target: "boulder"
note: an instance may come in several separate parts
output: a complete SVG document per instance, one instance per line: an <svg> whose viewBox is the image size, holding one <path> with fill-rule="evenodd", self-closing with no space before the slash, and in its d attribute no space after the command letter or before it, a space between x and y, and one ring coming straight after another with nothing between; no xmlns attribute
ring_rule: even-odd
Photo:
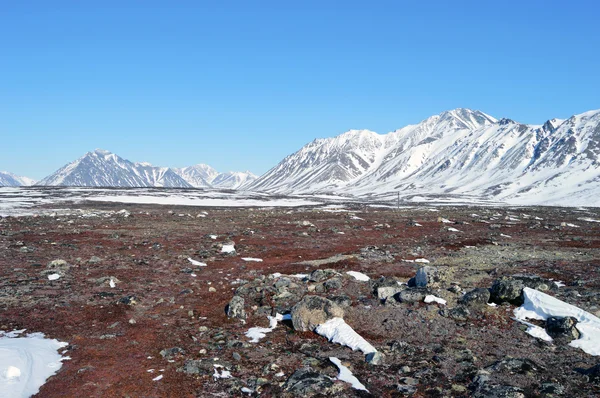
<svg viewBox="0 0 600 398"><path fill-rule="evenodd" d="M339 305L332 301L319 296L306 296L292 308L291 312L292 322L295 330L302 331L312 331L319 325L324 323L328 320L337 317L343 318L344 314L344 310Z"/></svg>
<svg viewBox="0 0 600 398"><path fill-rule="evenodd" d="M416 287L427 287L432 288L439 287L445 279L444 274L438 267L430 266L423 266L417 270L414 281Z"/></svg>
<svg viewBox="0 0 600 398"><path fill-rule="evenodd" d="M399 286L396 283L396 286L388 286L378 287L377 290L377 295L378 299L382 302L385 302L388 298L392 297L405 289L405 287Z"/></svg>
<svg viewBox="0 0 600 398"><path fill-rule="evenodd" d="M234 296L229 303L226 310L226 315L230 318L246 319L246 315L244 307L245 305L245 299L239 296Z"/></svg>
<svg viewBox="0 0 600 398"><path fill-rule="evenodd" d="M311 397L317 395L332 395L336 392L340 392L343 387L340 383L336 383L329 377L310 369L300 369L293 373L284 384L284 389L295 396Z"/></svg>
<svg viewBox="0 0 600 398"><path fill-rule="evenodd" d="M430 293L428 289L424 288L414 287L416 288L407 288L401 291L394 296L395 300L401 302L422 302L426 296Z"/></svg>
<svg viewBox="0 0 600 398"><path fill-rule="evenodd" d="M546 321L546 330L548 334L554 339L571 341L580 337L580 332L576 329L577 319L573 317L549 317Z"/></svg>
<svg viewBox="0 0 600 398"><path fill-rule="evenodd" d="M463 296L459 299L459 303L468 307L484 306L489 302L490 298L490 293L489 289L485 288L477 288L468 292Z"/></svg>
<svg viewBox="0 0 600 398"><path fill-rule="evenodd" d="M519 306L523 304L524 300L522 296L522 291L525 286L521 280L514 279L510 277L503 277L495 281L492 286L490 292L492 301L498 304L506 302Z"/></svg>

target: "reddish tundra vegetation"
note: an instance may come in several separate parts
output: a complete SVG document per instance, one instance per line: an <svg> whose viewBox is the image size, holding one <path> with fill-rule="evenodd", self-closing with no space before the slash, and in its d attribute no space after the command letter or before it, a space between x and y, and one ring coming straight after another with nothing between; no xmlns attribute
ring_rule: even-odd
<svg viewBox="0 0 600 398"><path fill-rule="evenodd" d="M343 208L197 208L151 205L122 205L82 204L68 214L0 218L0 330L28 329L68 343L62 368L41 387L40 397L171 397L226 396L477 396L510 397L533 396L595 396L600 393L599 358L567 344L578 336L574 328L562 328L551 343L526 334L527 327L513 319L521 291L506 300L491 286L530 286L596 315L600 314L600 227L598 211L554 208L415 207L403 209L375 208L349 204ZM343 319L381 354L375 360L309 330L297 330L295 321L282 320L255 343L246 334L251 327L269 328L269 318L290 313L306 296L320 296L342 311ZM344 380L330 357L338 358L369 391L357 389ZM421 267L427 283L415 285L415 276ZM363 281L346 272L355 270L371 278ZM424 296L434 296L447 302L425 302ZM531 321L549 330L545 321ZM222 251L233 244L234 252Z"/></svg>

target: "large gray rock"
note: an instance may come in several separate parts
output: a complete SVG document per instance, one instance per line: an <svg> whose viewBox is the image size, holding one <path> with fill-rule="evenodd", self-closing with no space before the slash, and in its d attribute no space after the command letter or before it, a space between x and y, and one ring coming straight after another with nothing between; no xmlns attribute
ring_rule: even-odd
<svg viewBox="0 0 600 398"><path fill-rule="evenodd" d="M502 277L494 282L491 289L491 300L496 303L501 304L505 302L520 306L524 301L522 294L523 288L527 287L541 291L556 290L556 285L551 281L535 275L528 275L516 274L509 277Z"/></svg>
<svg viewBox="0 0 600 398"><path fill-rule="evenodd" d="M227 307L227 316L230 318L246 319L246 315L244 306L245 306L245 299L239 296L234 296L229 303Z"/></svg>
<svg viewBox="0 0 600 398"><path fill-rule="evenodd" d="M417 270L417 272L414 281L416 287L427 287L431 288L440 287L443 282L444 282L445 278L444 272L441 271L438 267L430 266L423 266Z"/></svg>
<svg viewBox="0 0 600 398"><path fill-rule="evenodd" d="M512 386L500 385L486 384L479 389L474 392L473 397L476 398L525 398L526 396L523 390L517 387Z"/></svg>
<svg viewBox="0 0 600 398"><path fill-rule="evenodd" d="M422 302L426 296L430 293L429 289L416 287L414 288L407 288L401 291L394 296L394 299L400 302Z"/></svg>
<svg viewBox="0 0 600 398"><path fill-rule="evenodd" d="M396 286L388 286L378 287L377 290L377 296L380 301L385 302L388 298L392 297L398 293L405 289L405 287L402 287L396 284Z"/></svg>
<svg viewBox="0 0 600 398"><path fill-rule="evenodd" d="M292 308L291 312L292 322L295 330L304 331L312 331L319 325L326 322L328 320L337 317L343 318L344 314L344 310L338 305L332 301L319 296L306 296Z"/></svg>
<svg viewBox="0 0 600 398"><path fill-rule="evenodd" d="M523 304L524 300L523 301L522 293L524 286L523 282L520 280L507 277L503 277L494 282L491 288L491 300L496 303L499 304L506 302L519 306Z"/></svg>
<svg viewBox="0 0 600 398"><path fill-rule="evenodd" d="M466 306L471 307L483 306L487 304L490 298L490 291L485 288L477 288L468 292L463 296L459 299L459 303Z"/></svg>
<svg viewBox="0 0 600 398"><path fill-rule="evenodd" d="M332 379L311 369L300 369L292 374L284 384L284 389L296 396L311 397L317 395L331 395L344 389L340 383L334 383Z"/></svg>
<svg viewBox="0 0 600 398"><path fill-rule="evenodd" d="M553 339L562 340L566 342L570 342L571 340L578 339L580 335L579 331L576 329L577 319L573 317L549 317L546 321L546 331Z"/></svg>

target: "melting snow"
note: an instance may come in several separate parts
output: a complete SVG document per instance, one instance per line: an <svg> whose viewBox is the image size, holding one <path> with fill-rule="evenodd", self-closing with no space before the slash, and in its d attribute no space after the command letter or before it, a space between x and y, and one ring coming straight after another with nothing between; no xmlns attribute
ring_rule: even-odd
<svg viewBox="0 0 600 398"><path fill-rule="evenodd" d="M42 333L32 333L22 337L18 336L26 330L20 330L6 333L0 331L0 398L25 398L36 394L49 377L55 374L62 366L61 361L71 358L61 356L57 351L69 344L53 339L46 339Z"/></svg>
<svg viewBox="0 0 600 398"><path fill-rule="evenodd" d="M600 319L593 315L575 306L571 305L544 293L526 287L523 289L524 305L514 310L515 317L520 321L531 319L545 320L550 316L561 317L572 316L578 320L576 327L582 335L579 339L571 341L569 345L573 347L580 348L588 354L596 356L600 356Z"/></svg>
<svg viewBox="0 0 600 398"><path fill-rule="evenodd" d="M430 263L430 261L424 258L418 258L420 259L415 259L414 262L419 263Z"/></svg>
<svg viewBox="0 0 600 398"><path fill-rule="evenodd" d="M578 220L582 221L593 222L600 223L600 220L589 218L578 218Z"/></svg>
<svg viewBox="0 0 600 398"><path fill-rule="evenodd" d="M318 326L315 330L316 333L327 338L329 341L350 347L353 350L359 350L366 354L372 353L378 351L361 336L357 333L341 318L336 318L331 319L324 323Z"/></svg>
<svg viewBox="0 0 600 398"><path fill-rule="evenodd" d="M335 357L329 357L329 360L337 366L339 370L339 375L338 373L337 379L351 384L354 389L368 391L364 385L357 379L347 367L343 365L339 359Z"/></svg>
<svg viewBox="0 0 600 398"><path fill-rule="evenodd" d="M113 279L111 278L109 282L109 286L112 288L115 288L116 286L116 285Z"/></svg>
<svg viewBox="0 0 600 398"><path fill-rule="evenodd" d="M235 252L235 248L234 245L223 245L221 251L223 253L231 253Z"/></svg>
<svg viewBox="0 0 600 398"><path fill-rule="evenodd" d="M218 369L223 367L223 366L216 364L214 366L215 369L214 370L213 378L217 379L219 378L223 378L223 379L227 378L231 378L232 377L231 372L223 369L220 374Z"/></svg>
<svg viewBox="0 0 600 398"><path fill-rule="evenodd" d="M452 227L450 227L446 230L453 232L462 232L457 229Z"/></svg>
<svg viewBox="0 0 600 398"><path fill-rule="evenodd" d="M163 375L159 375L152 379L153 381L157 381L161 380L164 376Z"/></svg>
<svg viewBox="0 0 600 398"><path fill-rule="evenodd" d="M55 273L56 274L52 274L48 275L48 279L51 281L58 280L60 277L60 275Z"/></svg>
<svg viewBox="0 0 600 398"><path fill-rule="evenodd" d="M346 273L351 276L360 281L367 281L371 279L366 275L360 272L354 271L347 271Z"/></svg>
<svg viewBox="0 0 600 398"><path fill-rule="evenodd" d="M424 302L426 303L430 303L434 302L438 303L442 305L446 305L447 303L447 301L441 298L437 297L433 295L428 295L424 298Z"/></svg>
<svg viewBox="0 0 600 398"><path fill-rule="evenodd" d="M276 327L279 321L286 320L290 320L291 318L290 314L282 315L278 313L275 317L269 316L268 317L270 325L268 328L260 327L255 327L251 328L247 331L245 335L249 338L251 343L258 343L262 338L266 337L266 334L272 332Z"/></svg>
<svg viewBox="0 0 600 398"><path fill-rule="evenodd" d="M198 266L207 266L207 264L203 262L198 261L188 257L188 261L193 265Z"/></svg>
<svg viewBox="0 0 600 398"><path fill-rule="evenodd" d="M263 260L259 258L258 258L244 257L246 258L240 258L244 261L249 262L262 262Z"/></svg>

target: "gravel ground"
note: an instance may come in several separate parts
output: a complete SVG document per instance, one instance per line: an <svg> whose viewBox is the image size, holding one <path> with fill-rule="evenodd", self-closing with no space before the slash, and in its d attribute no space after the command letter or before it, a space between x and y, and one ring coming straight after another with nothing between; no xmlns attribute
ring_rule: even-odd
<svg viewBox="0 0 600 398"><path fill-rule="evenodd" d="M600 219L600 213L594 209L438 207L436 211L425 207L396 210L347 204L345 212L329 212L319 208L205 209L154 205L81 204L69 214L0 218L0 330L29 329L69 343L67 355L72 358L42 388L38 396L51 397L339 396L477 396L504 397L597 396L600 392L600 370L592 369L600 360L562 342L546 343L523 332L527 328L512 319L515 304L506 303L493 307L483 302L463 303L462 295L476 288L490 289L495 280L512 275L535 275L545 282L547 293L598 316L600 312L600 223L581 219ZM252 327L269 327L268 316L287 313L307 294L325 297L343 308L345 321L384 355L380 364L370 364L362 353L328 341L314 332L295 330L291 321L282 321L256 344L244 335ZM448 304L424 303L418 289L405 286L423 265L434 267L438 277L422 290L446 300ZM339 370L328 358L337 357L370 392L355 390L347 383L336 379ZM379 287L397 287L407 297L419 296L416 301L377 297ZM243 298L241 307L226 313L233 296ZM345 272L358 271L370 276L370 282L356 279ZM235 244L235 253L222 253L222 246ZM53 273L61 275L57 281L47 279Z"/></svg>

